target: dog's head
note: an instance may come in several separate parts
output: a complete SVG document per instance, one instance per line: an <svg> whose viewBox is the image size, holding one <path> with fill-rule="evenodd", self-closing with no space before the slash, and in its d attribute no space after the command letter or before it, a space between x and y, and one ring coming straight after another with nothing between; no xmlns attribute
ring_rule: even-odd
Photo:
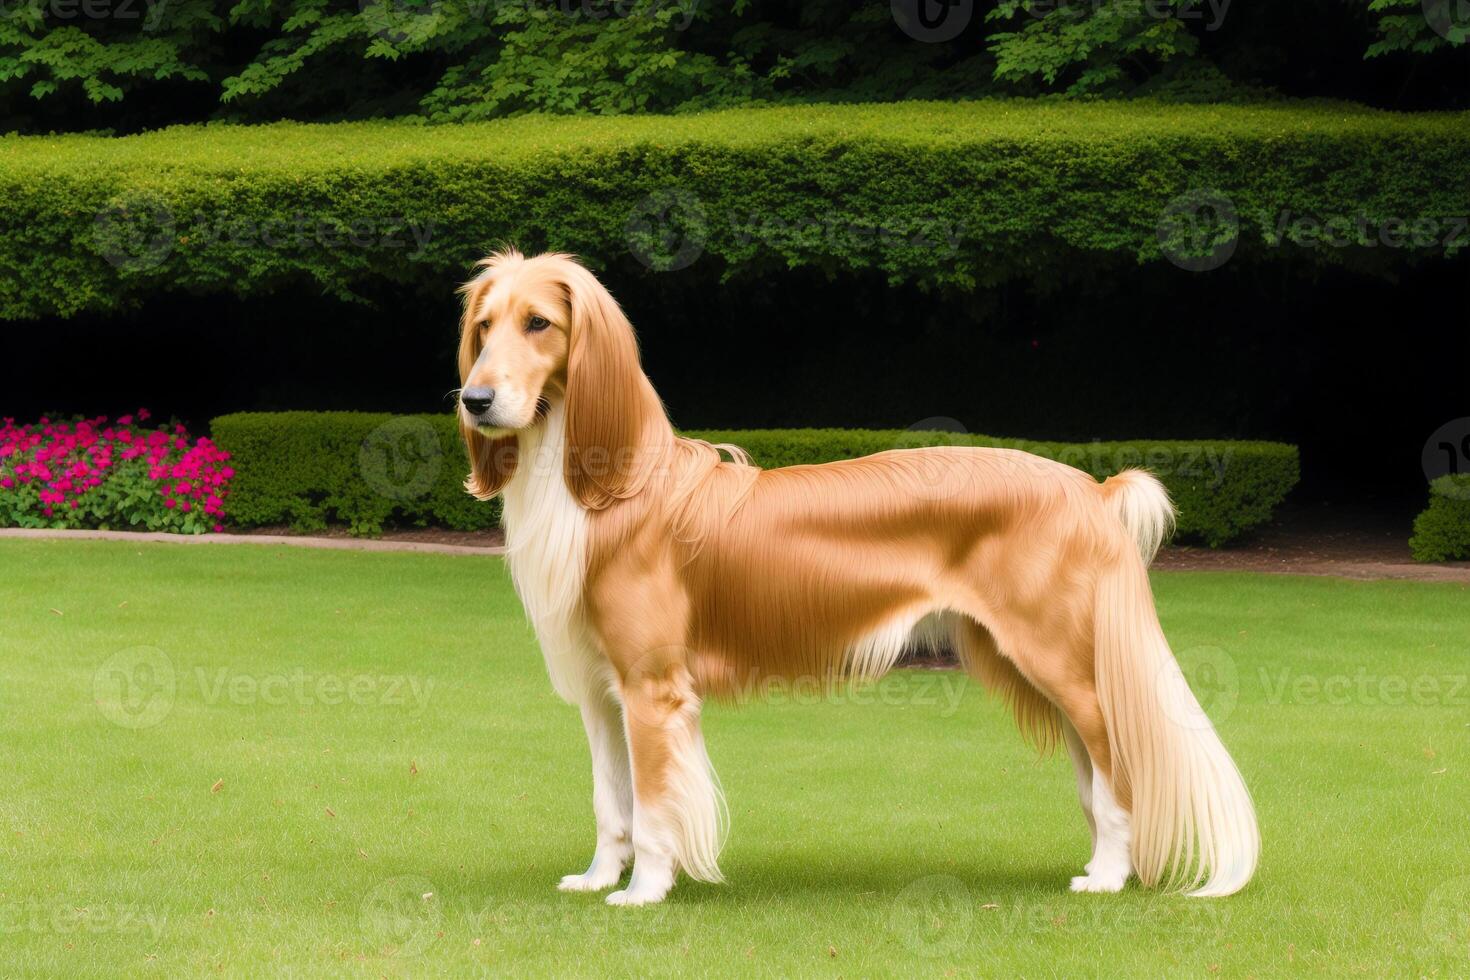
<svg viewBox="0 0 1470 980"><path fill-rule="evenodd" d="M461 391L459 417L472 465L466 489L483 500L495 495L510 477L517 463L518 436L544 423L553 401L565 400L566 453L565 472L569 488L584 506L596 508L636 491L643 468L636 457L652 413L663 414L642 370L633 330L615 300L587 269L569 255L551 253L528 258L508 249L481 261L479 274L463 287L464 301L459 352Z"/></svg>

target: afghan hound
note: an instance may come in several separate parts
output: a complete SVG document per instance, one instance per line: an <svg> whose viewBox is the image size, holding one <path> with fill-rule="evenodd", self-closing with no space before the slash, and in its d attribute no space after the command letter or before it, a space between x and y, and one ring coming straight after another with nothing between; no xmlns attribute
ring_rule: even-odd
<svg viewBox="0 0 1470 980"><path fill-rule="evenodd" d="M458 417L472 468L465 487L479 499L502 495L507 560L558 695L579 707L591 749L596 845L589 869L560 879L563 891L612 888L632 863L629 883L606 897L612 905L636 905L664 900L680 871L700 881L722 881L717 861L728 820L699 726L703 700L732 696L753 681L876 678L915 644L940 641L955 651L965 668L1008 702L1024 734L1043 747L1066 744L1092 839L1092 855L1071 890L1116 893L1134 873L1145 884L1218 897L1240 890L1254 873L1260 845L1253 805L1240 773L1186 683L1158 622L1146 569L1175 516L1164 487L1149 473L1133 469L1099 483L1078 469L1009 449L948 447L897 450L848 461L761 470L737 449L679 437L642 367L633 328L612 296L584 266L562 253L527 257L508 249L485 259L463 289Z"/></svg>

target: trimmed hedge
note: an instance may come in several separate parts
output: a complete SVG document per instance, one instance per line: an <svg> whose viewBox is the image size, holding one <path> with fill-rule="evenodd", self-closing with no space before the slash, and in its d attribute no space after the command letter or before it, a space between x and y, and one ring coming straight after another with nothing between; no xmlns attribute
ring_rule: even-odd
<svg viewBox="0 0 1470 980"><path fill-rule="evenodd" d="M369 279L448 288L492 245L509 242L528 250L567 248L605 265L639 257L656 269L697 261L705 268L748 278L803 265L832 272L878 270L891 280L968 290L1019 276L1045 276L1162 259L1161 229L1177 262L1235 247L1235 260L1287 258L1390 270L1414 259L1457 252L1470 242L1462 220L1470 211L1470 113L1398 114L1339 104L1289 103L1242 106L1167 105L1144 102L983 101L876 105L809 105L664 116L526 117L457 126L426 127L412 122L185 126L124 138L77 135L0 137L0 318L21 319L130 307L152 294L173 291L246 295L304 283L344 297ZM1223 193L1240 220L1239 238L1220 235L1211 192Z"/></svg>
<svg viewBox="0 0 1470 980"><path fill-rule="evenodd" d="M1432 562L1470 559L1470 474L1443 476L1431 482L1429 507L1416 518L1410 544L1413 556L1417 561Z"/></svg>
<svg viewBox="0 0 1470 980"><path fill-rule="evenodd" d="M376 534L391 520L472 530L494 525L499 507L477 503L461 489L466 467L453 415L391 416L382 413L238 413L213 420L215 441L230 453L237 473L232 484L230 519L241 526L285 524L304 530L341 522L360 534ZM1164 481L1180 509L1179 536L1217 546L1266 521L1300 476L1297 448L1277 443L1224 441L1148 441L1075 444L1035 442L939 432L831 429L699 431L687 435L741 446L764 468L833 461L899 448L933 445L1001 446L1021 449L1068 463L1102 478L1129 467L1148 466Z"/></svg>
<svg viewBox="0 0 1470 980"><path fill-rule="evenodd" d="M214 441L229 452L235 469L228 512L229 521L240 528L284 524L300 531L319 530L333 524L346 525L354 535L377 535L390 522L475 531L496 526L500 507L475 501L464 491L465 453L454 417L449 414L396 416L385 413L329 412L285 412L281 413L238 413L215 418L211 424Z"/></svg>
<svg viewBox="0 0 1470 980"><path fill-rule="evenodd" d="M934 445L957 445L1014 448L1060 461L1103 479L1127 468L1144 466L1154 472L1168 489L1179 511L1177 537L1217 547L1266 522L1301 476L1298 448L1280 443L1224 440L1067 443L1003 439L981 435L941 432L865 430L754 430L689 432L694 437L740 445L763 468L834 461L892 449Z"/></svg>

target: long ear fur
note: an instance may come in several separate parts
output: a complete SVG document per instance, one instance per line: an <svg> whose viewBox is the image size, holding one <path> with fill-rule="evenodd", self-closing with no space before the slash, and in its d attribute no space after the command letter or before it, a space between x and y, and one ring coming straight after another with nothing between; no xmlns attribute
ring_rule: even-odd
<svg viewBox="0 0 1470 980"><path fill-rule="evenodd" d="M460 430L467 449L471 470L465 481L465 489L477 499L487 500L499 493L514 472L517 463L518 441L514 436L492 439L486 437L465 423L463 412L457 409ZM475 319L483 294L493 283L497 270L508 262L520 259L520 255L512 250L496 253L477 264L483 271L460 289L464 297L458 360L461 385L465 384L480 353L480 341Z"/></svg>
<svg viewBox="0 0 1470 980"><path fill-rule="evenodd" d="M566 436L565 479L572 494L588 509L602 509L616 500L632 497L644 486L672 434L663 407L641 367L636 339L630 323L614 299L588 270L571 261L566 275L571 318L566 399Z"/></svg>

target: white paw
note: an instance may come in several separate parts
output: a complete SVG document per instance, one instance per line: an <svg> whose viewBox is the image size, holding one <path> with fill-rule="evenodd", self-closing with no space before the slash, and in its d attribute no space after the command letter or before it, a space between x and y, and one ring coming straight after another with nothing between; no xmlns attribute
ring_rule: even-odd
<svg viewBox="0 0 1470 980"><path fill-rule="evenodd" d="M1126 875L1108 874L1090 874L1071 878L1070 888L1071 892L1088 893L1115 893L1121 891L1126 881Z"/></svg>
<svg viewBox="0 0 1470 980"><path fill-rule="evenodd" d="M604 870L591 870L582 874L572 874L564 876L557 886L560 891L567 892L584 892L599 891L616 885L621 877L621 871Z"/></svg>
<svg viewBox="0 0 1470 980"><path fill-rule="evenodd" d="M638 906L657 903L662 901L667 893L666 889L661 891L631 888L612 892L606 898L607 904L615 906Z"/></svg>

